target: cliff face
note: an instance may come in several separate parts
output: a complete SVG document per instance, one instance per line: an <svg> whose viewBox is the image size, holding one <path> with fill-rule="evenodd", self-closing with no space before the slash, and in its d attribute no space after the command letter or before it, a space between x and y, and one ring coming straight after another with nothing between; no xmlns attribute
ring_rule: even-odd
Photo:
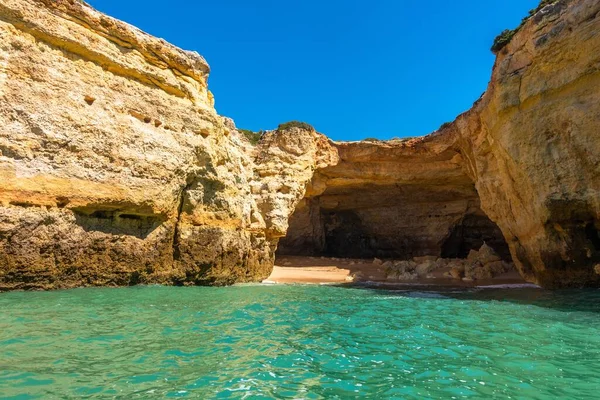
<svg viewBox="0 0 600 400"><path fill-rule="evenodd" d="M270 273L279 239L284 253L407 258L424 255L462 257L485 241L506 259L512 258L526 279L548 286L600 286L600 235L600 157L598 92L600 59L599 0L563 0L544 8L527 22L497 58L489 88L474 107L441 132L407 142L367 143L334 143L314 131L295 128L267 133L256 148L248 145L230 120L217 115L207 84L209 68L203 57L180 49L100 13L77 0L3 0L0 9L0 289L41 288L148 283L183 284L224 284L262 280Z"/></svg>
<svg viewBox="0 0 600 400"><path fill-rule="evenodd" d="M261 214L250 186L255 180L253 155L248 153L232 125L215 113L212 96L207 89L208 65L200 55L182 50L102 14L75 0L5 0L0 5L0 177L0 286L6 288L43 288L88 285L123 285L148 282L176 284L221 284L265 279L272 267L276 236L266 231L273 217ZM297 187L292 196L301 197Z"/></svg>
<svg viewBox="0 0 600 400"><path fill-rule="evenodd" d="M206 84L209 68L203 58L196 54L185 52L74 1L35 1L7 0L0 5L0 69L0 120L3 128L0 134L0 177L2 181L0 217L0 248L1 280L6 287L65 287L83 284L124 284L164 279L191 280L206 260L201 256L191 269L180 268L176 262L184 258L194 243L210 235L211 252L221 252L217 245L235 240L240 249L253 248L251 232L235 233L236 225L243 226L251 214L244 199L249 191L234 181L236 175L244 177L244 157L227 145L226 129L214 110ZM247 264L251 272L269 263L268 251L261 248ZM200 229L195 225L197 218L211 222ZM194 207L194 199L203 196L203 207ZM232 194L224 201L226 188Z"/></svg>
<svg viewBox="0 0 600 400"><path fill-rule="evenodd" d="M291 218L289 235L278 244L280 253L290 255L308 254L347 257L408 258L430 255L449 257L466 257L470 249L479 249L486 240L509 260L510 256L499 229L480 209L478 196L473 181L464 170L462 156L453 148L454 142L445 135L431 135L423 139L400 142L359 142L334 144L340 158L338 163L318 170L305 197ZM457 236L451 234L466 226L468 230Z"/></svg>
<svg viewBox="0 0 600 400"><path fill-rule="evenodd" d="M261 139L256 150L255 165L254 169L255 177L251 184L252 192L255 200L266 222L266 234L268 238L278 240L286 235L288 230L290 217L295 210L299 202L305 197L307 187L310 183L316 171L338 163L339 159L338 153L326 137L313 131L296 128L292 128L284 131L275 131L267 132Z"/></svg>
<svg viewBox="0 0 600 400"><path fill-rule="evenodd" d="M465 169L475 182L483 210L501 227L515 261L524 278L548 287L600 285L600 276L595 271L595 266L600 263L600 149L599 131L600 111L600 38L598 34L600 27L600 2L595 0L562 0L543 9L531 18L503 51L498 55L488 90L471 111L459 117L447 135L457 134L457 148L465 159Z"/></svg>
<svg viewBox="0 0 600 400"><path fill-rule="evenodd" d="M600 0L561 0L543 8L529 19L497 57L489 87L473 108L436 134L408 143L350 143L337 145L342 161L336 166L319 171L315 179L323 189L315 199L309 194L292 219L290 235L281 243L281 252L298 255L306 247L313 253L365 255L383 257L460 254L469 248L477 248L484 239L507 259L512 257L524 279L548 287L600 286L600 142L598 135L600 116L600 36Z"/></svg>

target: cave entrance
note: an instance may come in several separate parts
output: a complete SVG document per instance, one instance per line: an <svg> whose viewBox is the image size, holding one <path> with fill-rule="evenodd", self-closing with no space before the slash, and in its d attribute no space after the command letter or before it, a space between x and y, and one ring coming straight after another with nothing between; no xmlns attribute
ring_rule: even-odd
<svg viewBox="0 0 600 400"><path fill-rule="evenodd" d="M321 207L318 199L303 199L297 207L295 213L290 217L287 236L280 240L277 252L278 256L317 256L351 258L362 258L385 257L383 253L391 253L392 248L383 244L382 239L374 235L361 217L360 213L353 210L339 210L325 209Z"/></svg>
<svg viewBox="0 0 600 400"><path fill-rule="evenodd" d="M431 255L446 258L466 258L471 250L478 250L485 242L491 247L506 261L512 261L509 248L499 227L477 206L467 207L469 211L465 213L465 203L461 201L442 203L433 203L427 207L411 205L407 203L376 205L354 209L326 207L332 203L316 198L302 200L289 220L288 235L280 240L276 256L318 256L362 259L409 259L414 257Z"/></svg>
<svg viewBox="0 0 600 400"><path fill-rule="evenodd" d="M453 226L446 240L442 243L441 250L441 258L467 258L471 250L479 250L484 243L491 247L504 261L512 261L512 259L508 245L499 227L492 221L480 210L477 212L465 215L463 219Z"/></svg>
<svg viewBox="0 0 600 400"><path fill-rule="evenodd" d="M595 251L600 251L600 232L596 227L594 223L595 222L590 222L586 224L585 229L585 235L586 237L590 242Z"/></svg>

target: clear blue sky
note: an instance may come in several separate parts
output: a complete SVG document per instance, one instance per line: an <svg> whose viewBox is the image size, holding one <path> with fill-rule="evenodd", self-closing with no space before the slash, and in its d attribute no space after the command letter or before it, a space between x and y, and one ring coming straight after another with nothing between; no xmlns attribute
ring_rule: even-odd
<svg viewBox="0 0 600 400"><path fill-rule="evenodd" d="M137 26L143 30L185 49L197 51L206 58L212 70L208 86L215 96L217 112L234 119L238 127L255 130L275 128L281 122L296 120L308 121L318 130L337 140L355 140L370 137L385 138L425 135L469 108L485 89L490 78L494 57L489 49L495 36L504 29L516 27L529 10L536 7L540 0L443 0L184 0L89 0L90 4L101 11Z"/></svg>

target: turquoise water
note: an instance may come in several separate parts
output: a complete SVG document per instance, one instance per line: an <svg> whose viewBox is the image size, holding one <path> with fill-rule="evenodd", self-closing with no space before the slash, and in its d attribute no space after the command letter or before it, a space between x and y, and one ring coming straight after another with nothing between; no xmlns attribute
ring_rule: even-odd
<svg viewBox="0 0 600 400"><path fill-rule="evenodd" d="M437 398L492 398L579 399L600 397L600 291L550 292L532 289L452 291L438 292L309 286L244 286L225 288L140 287L117 289L82 289L53 292L0 293L0 398L160 398L171 397L208 398Z"/></svg>

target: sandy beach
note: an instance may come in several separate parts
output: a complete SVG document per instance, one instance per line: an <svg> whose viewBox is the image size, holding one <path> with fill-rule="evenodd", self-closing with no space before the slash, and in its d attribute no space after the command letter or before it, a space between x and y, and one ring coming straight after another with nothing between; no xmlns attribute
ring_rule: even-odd
<svg viewBox="0 0 600 400"><path fill-rule="evenodd" d="M280 284L338 284L364 282L372 282L396 284L432 285L469 287L495 285L527 284L515 270L489 279L469 281L454 279L444 276L450 269L442 268L431 273L429 278L422 278L415 280L404 280L388 279L385 266L373 264L373 260L364 259L331 258L325 257L279 256L272 273L264 282Z"/></svg>

